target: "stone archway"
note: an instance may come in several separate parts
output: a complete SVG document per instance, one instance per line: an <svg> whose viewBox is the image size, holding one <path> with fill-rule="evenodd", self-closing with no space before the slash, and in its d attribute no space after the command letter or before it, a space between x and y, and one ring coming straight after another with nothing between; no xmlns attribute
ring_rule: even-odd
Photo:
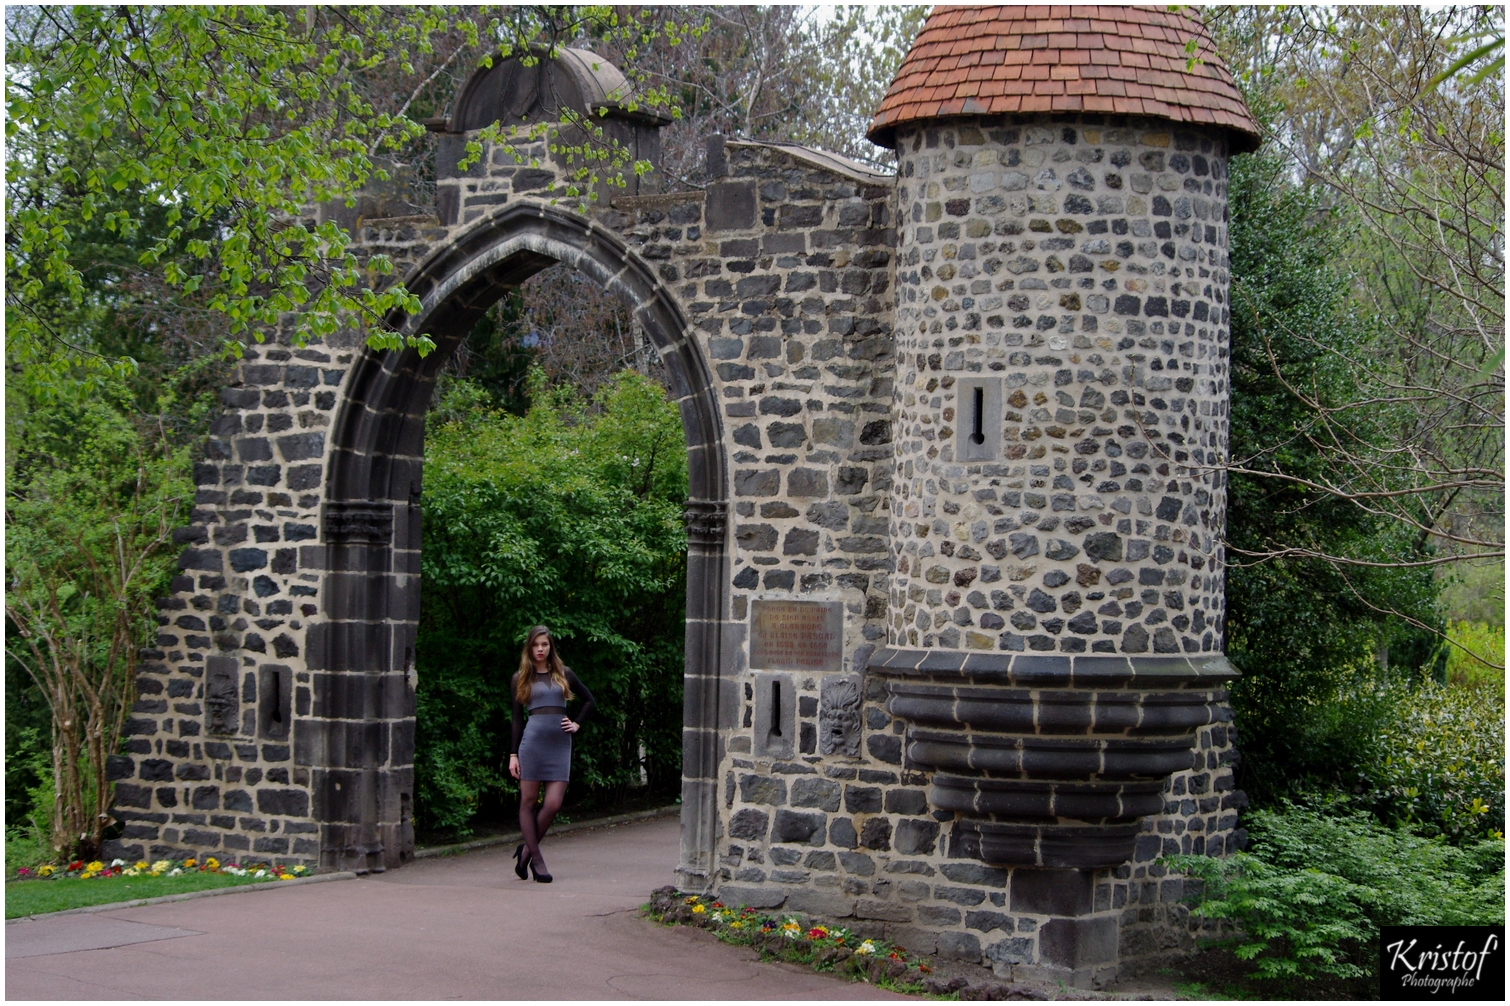
<svg viewBox="0 0 1510 1006"><path fill-rule="evenodd" d="M681 310L645 262L617 237L586 218L541 204L515 203L473 224L433 252L410 275L406 286L424 302L419 314L400 320L403 331L431 333L439 350L422 359L416 351L361 353L351 369L331 433L323 513L325 621L310 627L305 659L312 677L312 705L299 733L299 762L311 766L311 816L320 826L320 863L332 869L380 869L406 861L413 852L414 642L419 610L420 493L425 415L440 368L479 317L509 290L552 263L565 262L623 300L650 337L666 365L685 429L689 463L687 617L683 768L683 869L703 873L712 854L718 680L727 560L724 530L728 488L719 416L708 365L688 332Z"/></svg>
<svg viewBox="0 0 1510 1006"><path fill-rule="evenodd" d="M708 139L706 191L608 196L583 216L556 207L572 198L566 174L544 143L492 149L463 169L470 118L438 124L434 204L410 205L404 186L374 189L350 207L321 207L321 215L350 230L363 254L387 256L423 303L406 327L436 336L441 354L370 353L351 330L299 345L286 332L245 352L194 471L195 510L174 538L183 548L151 648L144 651L124 752L110 762L122 835L109 846L112 858L243 856L367 871L399 865L413 852L414 644L419 599L418 494L426 408L439 364L482 311L508 288L554 261L566 261L624 299L665 358L690 443L689 557L680 885L702 891L725 879L736 783L749 776L755 691L776 678L750 674L748 624L755 600L822 601L825 611L842 608L842 671L860 673L883 635L889 559L884 499L891 482L891 178L801 146ZM820 677L781 677L793 756L816 758ZM607 115L641 151L653 153L655 123L610 107ZM899 760L895 739L877 735L869 745L888 766ZM816 823L813 814L780 811L781 834ZM754 815L739 810L738 835L752 833ZM779 772L815 771L783 761Z"/></svg>

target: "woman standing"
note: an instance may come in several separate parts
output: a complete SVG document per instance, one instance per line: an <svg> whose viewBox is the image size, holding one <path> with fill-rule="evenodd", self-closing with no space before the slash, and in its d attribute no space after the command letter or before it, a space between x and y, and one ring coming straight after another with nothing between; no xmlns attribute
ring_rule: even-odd
<svg viewBox="0 0 1510 1006"><path fill-rule="evenodd" d="M520 784L519 820L524 841L515 851L515 872L522 881L532 872L537 882L548 883L552 880L538 846L561 806L569 779L572 738L594 709L593 696L572 671L561 662L547 626L536 626L529 632L513 682L512 737L509 772ZM579 693L584 702L575 721L568 717L566 703ZM536 806L543 785L545 790L538 812ZM530 713L526 724L525 709Z"/></svg>

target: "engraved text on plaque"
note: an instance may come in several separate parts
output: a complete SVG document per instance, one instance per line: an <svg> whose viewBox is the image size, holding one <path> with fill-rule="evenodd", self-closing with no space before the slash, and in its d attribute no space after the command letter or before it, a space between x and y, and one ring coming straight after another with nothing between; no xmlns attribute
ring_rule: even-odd
<svg viewBox="0 0 1510 1006"><path fill-rule="evenodd" d="M750 665L752 669L818 671L837 671L843 668L843 602L756 600L752 603L750 639Z"/></svg>

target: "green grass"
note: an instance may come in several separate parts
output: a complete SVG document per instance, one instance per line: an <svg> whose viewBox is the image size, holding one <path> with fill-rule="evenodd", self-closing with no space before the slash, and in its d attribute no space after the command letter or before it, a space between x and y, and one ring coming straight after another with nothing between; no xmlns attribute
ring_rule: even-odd
<svg viewBox="0 0 1510 1006"><path fill-rule="evenodd" d="M5 918L9 919L82 907L233 886L244 886L256 883L278 883L278 881L213 873L195 873L174 877L116 877L85 880L74 878L14 881L5 884Z"/></svg>
<svg viewBox="0 0 1510 1006"><path fill-rule="evenodd" d="M1181 999L1215 1001L1254 1000L1269 998L1269 996L1241 988L1232 984L1227 984L1219 991L1213 986L1197 981L1193 982L1177 982L1173 986L1176 993Z"/></svg>

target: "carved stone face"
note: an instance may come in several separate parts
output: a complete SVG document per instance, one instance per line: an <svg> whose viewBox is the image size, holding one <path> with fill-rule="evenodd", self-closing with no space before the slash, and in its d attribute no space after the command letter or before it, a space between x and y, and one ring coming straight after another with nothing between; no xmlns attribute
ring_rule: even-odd
<svg viewBox="0 0 1510 1006"><path fill-rule="evenodd" d="M225 673L220 667L212 667L205 681L204 703L208 713L208 731L214 734L234 733L238 729L239 701L235 672Z"/></svg>
<svg viewBox="0 0 1510 1006"><path fill-rule="evenodd" d="M861 693L860 678L856 675L826 677L821 686L819 716L819 748L821 754L836 754L857 757L859 753L861 726Z"/></svg>

